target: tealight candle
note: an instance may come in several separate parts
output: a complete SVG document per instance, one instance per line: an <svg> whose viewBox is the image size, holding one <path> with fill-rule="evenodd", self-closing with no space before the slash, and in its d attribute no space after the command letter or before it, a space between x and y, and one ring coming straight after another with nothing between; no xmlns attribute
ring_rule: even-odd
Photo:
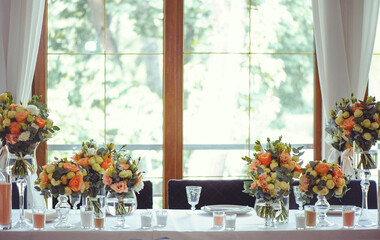
<svg viewBox="0 0 380 240"><path fill-rule="evenodd" d="M214 227L217 228L222 228L224 224L224 212L218 211L214 211L213 213Z"/></svg>

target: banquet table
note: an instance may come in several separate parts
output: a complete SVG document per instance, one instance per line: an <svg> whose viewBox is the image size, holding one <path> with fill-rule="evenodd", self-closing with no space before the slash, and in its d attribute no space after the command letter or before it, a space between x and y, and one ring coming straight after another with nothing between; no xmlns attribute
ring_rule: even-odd
<svg viewBox="0 0 380 240"><path fill-rule="evenodd" d="M145 230L140 228L140 213L147 210L138 210L133 214L126 217L126 222L130 227L121 231L112 229L112 226L116 224L116 218L111 216L107 216L105 229L101 231L85 231L80 228L80 218L79 214L69 214L69 222L75 226L71 229L67 230L59 230L52 228L56 221L49 222L43 231L18 231L14 229L0 231L0 240L40 240L44 239L65 240L72 240L79 239L84 240L111 239L146 240L169 239L188 240L203 239L201 240L216 239L220 240L229 239L273 239L290 240L307 238L308 240L335 239L364 239L369 240L374 239L380 239L380 227L345 229L342 228L342 216L328 216L328 221L335 223L332 227L321 229L296 230L295 225L294 211L290 211L289 223L281 224L272 229L263 229L259 227L264 223L253 211L243 215L238 215L236 222L236 231L226 231L223 229L213 229L213 219L211 214L196 209L194 216L190 210L168 210L168 222L166 227L158 228L153 216L152 228ZM377 222L377 210L369 210L369 216L375 222ZM18 220L18 211L13 209L12 216L13 223Z"/></svg>

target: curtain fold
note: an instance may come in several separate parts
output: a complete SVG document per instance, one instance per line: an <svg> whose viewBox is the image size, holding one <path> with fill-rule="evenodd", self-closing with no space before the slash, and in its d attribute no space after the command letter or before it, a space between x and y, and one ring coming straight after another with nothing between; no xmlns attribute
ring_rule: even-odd
<svg viewBox="0 0 380 240"><path fill-rule="evenodd" d="M371 63L377 23L379 7L379 0L312 0L315 40L317 59L321 90L323 110L323 125L328 118L330 110L335 107L335 103L340 101L342 97L348 98L352 92L361 100L364 96L367 84L370 66ZM323 152L323 156L327 156L329 148L326 144L322 144Z"/></svg>
<svg viewBox="0 0 380 240"><path fill-rule="evenodd" d="M44 14L45 0L0 0L0 93L7 91L11 92L17 104L20 100L25 105L31 96L32 86L39 46L42 26ZM43 198L37 192L33 190L34 180L38 177L35 173L28 178L28 206L31 207L34 201L43 202ZM0 166L4 166L6 160L5 147L0 157Z"/></svg>

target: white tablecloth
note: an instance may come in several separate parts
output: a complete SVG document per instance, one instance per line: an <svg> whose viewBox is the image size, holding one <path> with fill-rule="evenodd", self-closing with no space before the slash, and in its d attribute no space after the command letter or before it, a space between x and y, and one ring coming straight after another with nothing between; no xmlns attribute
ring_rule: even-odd
<svg viewBox="0 0 380 240"><path fill-rule="evenodd" d="M80 228L80 215L69 214L69 220L75 227L69 230L57 230L51 227L57 222L48 223L44 231L17 231L13 229L5 231L0 231L0 240L10 240L14 239L21 240L41 240L45 239L64 240L72 240L79 239L83 240L112 239L130 239L153 240L161 238L166 238L182 240L203 239L201 240L214 239L240 239L275 239L288 240L300 239L304 240L339 239L357 239L376 240L380 239L380 228L376 227L364 229L358 229L350 230L342 229L342 216L329 216L328 220L336 224L334 226L326 229L304 230L296 230L293 211L290 212L290 219L289 223L279 225L275 228L269 230L260 228L263 223L262 219L258 218L254 212L238 216L236 224L236 231L230 231L218 230L212 228L213 221L212 216L201 211L196 211L196 215L190 215L188 210L169 210L168 221L168 225L163 228L153 227L152 229L144 230L140 228L140 213L146 210L137 210L133 215L126 217L126 222L130 227L122 231L115 231L110 227L116 223L116 218L107 216L105 231L85 231ZM370 216L373 221L377 223L377 210L370 210ZM13 211L13 222L18 221L18 211ZM153 226L157 223L154 218Z"/></svg>

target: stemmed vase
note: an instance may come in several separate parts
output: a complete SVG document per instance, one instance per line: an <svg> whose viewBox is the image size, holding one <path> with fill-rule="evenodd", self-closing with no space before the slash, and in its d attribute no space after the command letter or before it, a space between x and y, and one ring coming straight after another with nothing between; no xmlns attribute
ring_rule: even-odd
<svg viewBox="0 0 380 240"><path fill-rule="evenodd" d="M264 219L264 225L260 227L263 228L273 228L274 226L274 219L280 215L281 213L281 204L280 200L272 201L266 201L262 198L256 198L255 207L255 209L257 216Z"/></svg>

